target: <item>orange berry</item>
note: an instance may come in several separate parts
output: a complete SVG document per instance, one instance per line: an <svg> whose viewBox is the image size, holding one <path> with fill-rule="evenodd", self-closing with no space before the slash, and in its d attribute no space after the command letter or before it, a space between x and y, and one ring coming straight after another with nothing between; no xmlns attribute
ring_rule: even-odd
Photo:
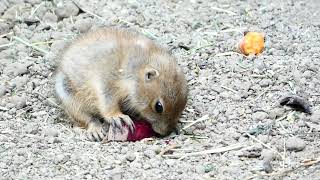
<svg viewBox="0 0 320 180"><path fill-rule="evenodd" d="M249 32L245 34L244 38L242 38L239 44L239 48L241 52L242 53L246 55L253 54L257 55L261 53L263 51L264 47L264 36L262 33L254 32Z"/></svg>

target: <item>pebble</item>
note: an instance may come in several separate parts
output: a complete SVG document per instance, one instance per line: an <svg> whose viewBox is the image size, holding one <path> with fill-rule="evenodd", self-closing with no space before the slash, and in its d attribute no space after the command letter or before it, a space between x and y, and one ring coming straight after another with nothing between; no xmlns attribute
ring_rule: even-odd
<svg viewBox="0 0 320 180"><path fill-rule="evenodd" d="M259 111L257 112L256 112L252 115L252 119L255 121L260 121L265 120L268 116L268 114L264 112L260 111Z"/></svg>
<svg viewBox="0 0 320 180"><path fill-rule="evenodd" d="M45 128L42 130L42 134L49 137L58 137L59 133L56 129L52 128Z"/></svg>
<svg viewBox="0 0 320 180"><path fill-rule="evenodd" d="M258 60L254 61L254 64L255 68L256 68L261 71L265 69L265 62L264 64L263 60Z"/></svg>
<svg viewBox="0 0 320 180"><path fill-rule="evenodd" d="M54 14L50 12L46 12L44 16L42 18L44 22L54 23L58 21L58 17Z"/></svg>
<svg viewBox="0 0 320 180"><path fill-rule="evenodd" d="M273 151L267 149L263 149L261 152L261 156L264 160L268 160L271 161L275 159L276 155Z"/></svg>
<svg viewBox="0 0 320 180"><path fill-rule="evenodd" d="M14 76L26 74L28 71L28 66L30 65L26 64L18 63L13 63L9 65L8 65L6 69L5 70L6 72L5 73L9 74L13 74Z"/></svg>
<svg viewBox="0 0 320 180"><path fill-rule="evenodd" d="M13 97L12 95L10 102L18 109L22 108L26 106L26 96L24 95L20 96L14 95Z"/></svg>
<svg viewBox="0 0 320 180"><path fill-rule="evenodd" d="M295 152L301 151L305 149L306 145L305 141L297 137L290 137L286 142L286 147L288 151L297 151Z"/></svg>
<svg viewBox="0 0 320 180"><path fill-rule="evenodd" d="M165 160L165 163L169 166L173 166L176 162L176 160L172 159L169 159Z"/></svg>
<svg viewBox="0 0 320 180"><path fill-rule="evenodd" d="M92 27L93 23L91 19L81 19L77 21L76 22L74 25L74 26L80 33L84 33L86 32Z"/></svg>
<svg viewBox="0 0 320 180"><path fill-rule="evenodd" d="M134 161L136 159L136 155L134 153L130 152L126 155L126 160L128 160L130 162Z"/></svg>
<svg viewBox="0 0 320 180"><path fill-rule="evenodd" d="M59 154L55 156L54 161L55 164L63 164L69 160L70 159L70 155L67 155Z"/></svg>
<svg viewBox="0 0 320 180"><path fill-rule="evenodd" d="M262 163L263 169L266 173L271 173L273 170L273 166L272 168L271 161L269 160L263 160L263 165Z"/></svg>
<svg viewBox="0 0 320 180"><path fill-rule="evenodd" d="M55 10L55 14L59 17L57 18L68 18L68 17L77 15L79 13L79 9L75 4L70 1L69 1L64 4L59 5Z"/></svg>
<svg viewBox="0 0 320 180"><path fill-rule="evenodd" d="M0 3L0 14L3 14L8 7L7 8L7 3L6 3L2 1Z"/></svg>
<svg viewBox="0 0 320 180"><path fill-rule="evenodd" d="M6 90L5 86L1 85L0 86L0 97L4 96L6 94Z"/></svg>
<svg viewBox="0 0 320 180"><path fill-rule="evenodd" d="M154 157L155 157L156 153L154 150L151 150L149 149L144 151L144 156L145 156L151 159Z"/></svg>
<svg viewBox="0 0 320 180"><path fill-rule="evenodd" d="M273 83L272 80L268 79L265 79L261 80L259 84L260 84L261 87L266 87L272 84Z"/></svg>
<svg viewBox="0 0 320 180"><path fill-rule="evenodd" d="M206 173L206 169L205 166L201 165L200 165L195 168L195 169L198 174L205 174Z"/></svg>
<svg viewBox="0 0 320 180"><path fill-rule="evenodd" d="M150 169L151 168L150 164L144 164L143 167L144 170Z"/></svg>
<svg viewBox="0 0 320 180"><path fill-rule="evenodd" d="M142 168L142 164L140 162L136 162L136 161L132 163L131 162L130 167L131 167L135 169L139 169Z"/></svg>
<svg viewBox="0 0 320 180"><path fill-rule="evenodd" d="M53 141L53 143L61 143L62 142L62 138L56 137L55 137Z"/></svg>
<svg viewBox="0 0 320 180"><path fill-rule="evenodd" d="M27 76L21 76L23 77L18 76L11 81L12 85L13 86L17 88L18 89L22 88L27 83L29 79Z"/></svg>
<svg viewBox="0 0 320 180"><path fill-rule="evenodd" d="M269 115L271 119L273 119L283 116L284 112L285 112L284 108L276 108L278 107L275 108L271 110L270 109Z"/></svg>
<svg viewBox="0 0 320 180"><path fill-rule="evenodd" d="M314 111L310 118L310 122L311 121L315 123L319 123L320 121L320 110L315 110L317 111ZM1 95L1 90L0 92L0 97Z"/></svg>

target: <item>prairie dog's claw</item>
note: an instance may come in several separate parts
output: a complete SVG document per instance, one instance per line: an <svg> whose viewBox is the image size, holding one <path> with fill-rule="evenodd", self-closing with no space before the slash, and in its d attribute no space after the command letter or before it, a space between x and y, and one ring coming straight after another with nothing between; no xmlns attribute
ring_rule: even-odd
<svg viewBox="0 0 320 180"><path fill-rule="evenodd" d="M107 132L103 125L100 123L90 122L92 123L89 123L87 130L87 136L90 141L94 141L99 142L97 141L102 141L107 134Z"/></svg>
<svg viewBox="0 0 320 180"><path fill-rule="evenodd" d="M124 125L128 126L129 130L132 132L134 131L134 126L133 122L129 116L127 115L118 115L120 116L116 116L108 118L107 122L109 122L112 127L113 131L117 131L115 130L118 129L122 132L123 132L123 129L126 128Z"/></svg>
<svg viewBox="0 0 320 180"><path fill-rule="evenodd" d="M131 132L133 132L135 128L134 124L132 120L129 116L125 115L122 117L121 118L124 123L125 124L126 124Z"/></svg>

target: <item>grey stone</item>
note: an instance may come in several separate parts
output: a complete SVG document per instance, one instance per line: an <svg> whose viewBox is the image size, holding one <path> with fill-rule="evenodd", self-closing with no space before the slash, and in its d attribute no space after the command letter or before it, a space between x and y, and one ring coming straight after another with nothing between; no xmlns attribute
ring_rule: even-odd
<svg viewBox="0 0 320 180"><path fill-rule="evenodd" d="M93 24L93 21L90 19L81 19L77 21L76 21L75 25L74 25L77 30L81 33L85 33L85 32L89 31Z"/></svg>
<svg viewBox="0 0 320 180"><path fill-rule="evenodd" d="M15 95L11 97L11 101L10 102L18 109L22 108L26 106L26 97L25 95L19 96Z"/></svg>
<svg viewBox="0 0 320 180"><path fill-rule="evenodd" d="M306 145L305 141L297 137L290 137L286 142L286 147L288 151L301 151L305 149Z"/></svg>
<svg viewBox="0 0 320 180"><path fill-rule="evenodd" d="M53 137L58 137L59 133L56 129L52 128L45 128L42 130L42 134L46 136Z"/></svg>
<svg viewBox="0 0 320 180"><path fill-rule="evenodd" d="M72 1L68 1L64 4L62 4L58 6L55 10L55 14L60 18L68 18L68 17L77 15L79 13L79 9Z"/></svg>
<svg viewBox="0 0 320 180"><path fill-rule="evenodd" d="M260 111L256 112L252 115L252 119L255 121L260 121L265 120L268 116L269 115L265 112Z"/></svg>
<svg viewBox="0 0 320 180"><path fill-rule="evenodd" d="M46 12L43 17L42 16L43 21L51 23L56 23L58 21L58 17L54 14L50 12Z"/></svg>
<svg viewBox="0 0 320 180"><path fill-rule="evenodd" d="M130 162L134 161L136 159L136 155L134 153L130 152L126 155L126 159Z"/></svg>

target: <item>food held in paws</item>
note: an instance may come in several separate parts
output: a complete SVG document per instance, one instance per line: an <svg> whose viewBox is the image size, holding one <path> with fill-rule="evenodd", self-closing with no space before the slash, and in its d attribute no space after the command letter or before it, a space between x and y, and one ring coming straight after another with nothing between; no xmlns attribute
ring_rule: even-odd
<svg viewBox="0 0 320 180"><path fill-rule="evenodd" d="M159 135L152 129L152 128L151 124L146 121L142 121L138 120L139 121L134 121L134 127L135 127L133 132L130 131L128 126L126 125L123 126L123 129L114 129L111 127L109 128L107 136L104 138L103 142L116 141L137 141L141 140L145 138L148 138Z"/></svg>
<svg viewBox="0 0 320 180"><path fill-rule="evenodd" d="M127 139L129 141L136 141L141 140L145 138L149 138L157 135L153 130L150 123L149 123L145 121L135 121L134 124L135 128L134 132L129 131Z"/></svg>

